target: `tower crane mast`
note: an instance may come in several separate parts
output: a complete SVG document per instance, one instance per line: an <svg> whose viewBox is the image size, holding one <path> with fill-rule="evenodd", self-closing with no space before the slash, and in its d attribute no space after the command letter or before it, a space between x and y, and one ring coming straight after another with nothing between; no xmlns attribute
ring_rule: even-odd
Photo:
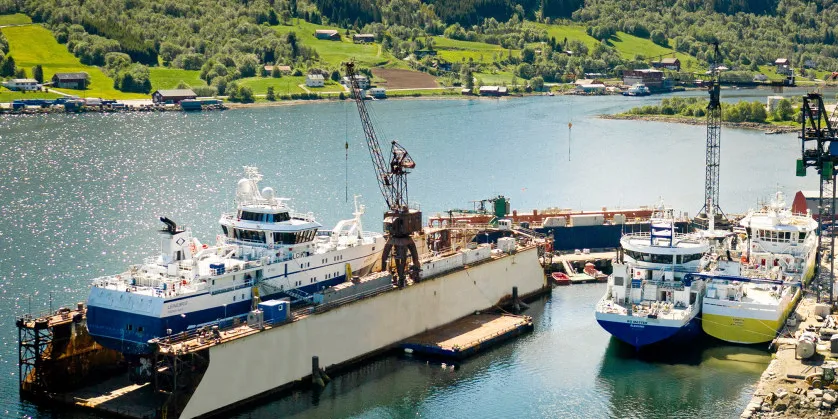
<svg viewBox="0 0 838 419"><path fill-rule="evenodd" d="M363 97L363 91L359 86L354 62L348 62L344 65L351 93L357 107L380 190L387 204L387 210L384 215L384 233L387 239L382 255L382 269L386 269L392 252L395 262L399 286L405 286L405 273L408 268L411 280L418 281L420 266L417 247L412 237L414 233L422 231L422 215L420 211L409 207L406 175L415 167L415 162L404 148L395 141L391 141L391 154L389 164L384 157ZM408 266L408 254L413 265Z"/></svg>
<svg viewBox="0 0 838 419"><path fill-rule="evenodd" d="M714 42L714 57L710 68L711 76L711 85L709 89L710 100L707 109L706 132L705 194L703 207L698 218L706 218L707 223L704 227L712 230L714 225L725 224L726 220L724 214L719 205L719 181L721 116L722 112L720 100L720 54L718 42Z"/></svg>

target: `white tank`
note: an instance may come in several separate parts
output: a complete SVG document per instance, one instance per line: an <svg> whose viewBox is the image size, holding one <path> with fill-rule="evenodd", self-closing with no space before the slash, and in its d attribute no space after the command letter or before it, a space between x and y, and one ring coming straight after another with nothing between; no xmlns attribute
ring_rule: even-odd
<svg viewBox="0 0 838 419"><path fill-rule="evenodd" d="M804 332L798 340L796 348L796 356L802 359L807 359L814 355L816 351L816 346L818 339L818 335L814 333L810 332Z"/></svg>

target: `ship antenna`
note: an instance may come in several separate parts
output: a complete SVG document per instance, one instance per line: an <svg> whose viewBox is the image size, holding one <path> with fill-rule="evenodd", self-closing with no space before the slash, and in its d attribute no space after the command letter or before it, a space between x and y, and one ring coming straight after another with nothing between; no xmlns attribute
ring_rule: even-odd
<svg viewBox="0 0 838 419"><path fill-rule="evenodd" d="M345 116L345 202L348 202L348 146L349 148L348 141L348 108L345 102L344 104Z"/></svg>

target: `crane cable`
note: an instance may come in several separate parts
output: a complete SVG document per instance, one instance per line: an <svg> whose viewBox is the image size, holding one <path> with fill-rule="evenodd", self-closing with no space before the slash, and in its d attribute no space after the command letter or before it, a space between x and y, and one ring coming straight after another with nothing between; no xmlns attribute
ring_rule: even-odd
<svg viewBox="0 0 838 419"><path fill-rule="evenodd" d="M345 202L348 202L348 150L349 146L348 143L348 108L344 100L345 120Z"/></svg>

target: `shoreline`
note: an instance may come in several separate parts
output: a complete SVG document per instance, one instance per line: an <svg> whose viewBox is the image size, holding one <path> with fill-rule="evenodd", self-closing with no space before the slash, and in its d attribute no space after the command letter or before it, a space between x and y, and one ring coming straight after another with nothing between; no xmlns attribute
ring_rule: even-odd
<svg viewBox="0 0 838 419"><path fill-rule="evenodd" d="M706 121L701 118L695 118L679 116L655 115L607 114L603 114L598 117L603 119L624 120L637 120L657 122L678 123L693 125L706 125ZM765 123L745 122L722 122L722 126L733 128L748 129L762 131L766 133L790 133L799 131L801 127L787 126L778 126Z"/></svg>

